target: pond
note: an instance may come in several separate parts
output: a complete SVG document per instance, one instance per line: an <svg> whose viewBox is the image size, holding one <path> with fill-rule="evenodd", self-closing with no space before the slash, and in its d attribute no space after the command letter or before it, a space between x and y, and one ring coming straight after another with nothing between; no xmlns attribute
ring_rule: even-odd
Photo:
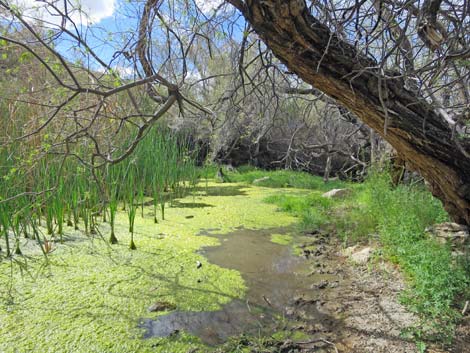
<svg viewBox="0 0 470 353"><path fill-rule="evenodd" d="M305 275L309 268L308 262L303 258L294 254L290 246L276 243L270 240L273 235L287 235L293 231L292 227L252 230L241 227L235 231L221 236L210 232L202 233L219 238L222 245L211 247L206 247L199 251L212 263L225 268L234 269L240 272L248 288L246 295L243 299L236 299L222 306L220 310L212 311L190 312L178 311L159 317L155 320L147 319L143 325L146 329L145 337L158 336L167 336L179 331L186 331L199 337L207 344L214 345L224 342L228 337L241 334L260 334L272 332L279 323L279 318L284 316L295 299L311 291L311 279Z"/></svg>

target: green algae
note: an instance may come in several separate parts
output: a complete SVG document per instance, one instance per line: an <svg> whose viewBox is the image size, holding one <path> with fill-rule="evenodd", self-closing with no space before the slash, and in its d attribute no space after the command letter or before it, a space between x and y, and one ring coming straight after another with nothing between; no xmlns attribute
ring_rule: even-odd
<svg viewBox="0 0 470 353"><path fill-rule="evenodd" d="M202 345L199 339L184 333L168 338L142 339L143 332L139 327L140 320L154 317L165 313L151 313L146 309L156 302L163 301L174 304L177 310L199 311L216 310L223 304L244 296L246 288L239 272L212 265L196 251L202 247L219 245L216 238L200 235L203 229L218 228L217 234L227 234L241 226L252 229L287 226L296 222L294 217L276 211L276 206L263 204L263 199L275 193L273 189L246 186L242 184L209 184L198 187L194 194L182 199L166 210L166 220L154 225L152 207L144 209L144 217L136 216L134 238L138 250L131 251L127 248L130 240L126 213L116 213L115 233L120 243L111 246L105 241L111 232L107 223L100 225L98 235L92 238L66 227L63 244L58 244L46 260L32 247L25 246L25 256L2 261L0 267L0 352L183 352ZM202 268L196 265L198 261L202 263Z"/></svg>
<svg viewBox="0 0 470 353"><path fill-rule="evenodd" d="M292 330L294 331L288 330L282 330L284 331L279 331L273 334L272 338L278 341L291 340L295 342L300 341L305 341L309 339L310 337L305 332L297 330Z"/></svg>
<svg viewBox="0 0 470 353"><path fill-rule="evenodd" d="M287 234L272 234L271 237L271 242L282 245L288 245L292 243L293 238L291 235Z"/></svg>

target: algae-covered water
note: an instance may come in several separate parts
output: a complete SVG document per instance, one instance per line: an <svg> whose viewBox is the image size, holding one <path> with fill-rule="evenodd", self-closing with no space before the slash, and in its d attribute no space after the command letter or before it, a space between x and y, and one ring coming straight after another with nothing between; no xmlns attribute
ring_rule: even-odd
<svg viewBox="0 0 470 353"><path fill-rule="evenodd" d="M277 192L273 189L235 184L204 183L191 195L175 201L167 211L165 220L154 225L151 209L136 218L135 251L128 250L129 237L126 213L119 214L116 229L119 244L111 246L105 241L109 234L109 225L102 223L99 234L89 238L70 228L63 244L57 244L47 261L28 243L23 244L25 256L4 260L0 265L0 352L186 352L191 349L219 343L231 335L247 332L260 332L269 328L272 321L283 315L284 308L296 293L307 289L307 284L295 273L303 271L303 260L291 254L288 244L294 218L276 210L276 206L263 203L263 199ZM148 308L156 303L168 303L169 312L149 312Z"/></svg>
<svg viewBox="0 0 470 353"><path fill-rule="evenodd" d="M221 245L214 247L204 248L200 251L212 264L216 264L225 268L235 269L241 273L247 287L247 292L242 299L237 298L222 306L219 310L198 312L178 311L153 319L146 319L143 325L146 329L146 337L171 335L175 332L185 331L194 334L207 344L214 345L224 342L231 336L243 334L250 334L255 335L272 333L278 327L279 317L283 316L294 301L310 289L311 283L305 275L308 265L304 259L293 254L289 246L272 242L271 236L276 233L279 237L283 234L287 235L293 230L289 228L247 229L242 227L226 235L215 235L221 241Z"/></svg>

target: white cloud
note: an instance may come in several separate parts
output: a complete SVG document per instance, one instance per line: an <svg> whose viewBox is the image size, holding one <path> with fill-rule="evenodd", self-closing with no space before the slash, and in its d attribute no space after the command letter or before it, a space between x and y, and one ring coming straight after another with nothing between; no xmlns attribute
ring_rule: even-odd
<svg viewBox="0 0 470 353"><path fill-rule="evenodd" d="M112 16L116 8L116 0L67 0L67 8L70 16L75 23L87 25L93 23L98 23L103 19ZM24 15L33 18L41 19L58 25L62 19L58 16L52 16L56 12L43 1L29 0L14 0L13 2L24 11ZM64 11L64 0L52 1L61 11Z"/></svg>
<svg viewBox="0 0 470 353"><path fill-rule="evenodd" d="M115 69L119 74L122 78L132 78L136 73L134 69L134 68L131 67L117 66Z"/></svg>
<svg viewBox="0 0 470 353"><path fill-rule="evenodd" d="M210 14L218 8L224 1L225 0L196 0L196 3L200 10L207 14Z"/></svg>

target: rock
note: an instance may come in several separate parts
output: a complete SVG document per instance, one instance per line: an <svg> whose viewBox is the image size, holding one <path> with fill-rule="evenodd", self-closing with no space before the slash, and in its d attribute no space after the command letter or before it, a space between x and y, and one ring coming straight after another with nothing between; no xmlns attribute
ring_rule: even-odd
<svg viewBox="0 0 470 353"><path fill-rule="evenodd" d="M367 263L370 259L372 254L372 248L368 247L365 248L357 252L352 253L350 256L350 258L354 263L359 264L363 264Z"/></svg>
<svg viewBox="0 0 470 353"><path fill-rule="evenodd" d="M353 245L355 246L352 246L342 250L341 253L342 256L349 257L357 250L358 246L357 245Z"/></svg>
<svg viewBox="0 0 470 353"><path fill-rule="evenodd" d="M337 288L339 285L339 281L333 281L335 282L331 282L329 285L330 288Z"/></svg>
<svg viewBox="0 0 470 353"><path fill-rule="evenodd" d="M350 195L351 194L351 190L349 189L333 189L327 192L322 195L323 197L328 198L336 199L343 198Z"/></svg>
<svg viewBox="0 0 470 353"><path fill-rule="evenodd" d="M318 283L312 285L312 289L323 289L327 287L329 283L327 280L323 280Z"/></svg>
<svg viewBox="0 0 470 353"><path fill-rule="evenodd" d="M294 316L295 312L295 309L292 307L287 307L285 310L285 315L288 316Z"/></svg>
<svg viewBox="0 0 470 353"><path fill-rule="evenodd" d="M171 311L176 309L176 305L172 303L161 301L160 301L151 305L148 309L149 313L150 312Z"/></svg>
<svg viewBox="0 0 470 353"><path fill-rule="evenodd" d="M435 239L444 244L449 243L454 246L460 246L464 244L468 240L469 236L469 232L468 227L456 223L448 222L434 225L426 229L426 231L433 235Z"/></svg>
<svg viewBox="0 0 470 353"><path fill-rule="evenodd" d="M251 183L255 184L265 181L269 180L271 178L268 176L263 177L258 179L256 179Z"/></svg>

